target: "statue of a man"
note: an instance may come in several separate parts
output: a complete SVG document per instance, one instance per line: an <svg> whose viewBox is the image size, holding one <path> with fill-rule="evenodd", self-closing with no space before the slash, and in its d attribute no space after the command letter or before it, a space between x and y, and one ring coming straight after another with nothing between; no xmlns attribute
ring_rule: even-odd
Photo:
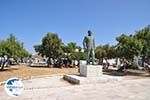
<svg viewBox="0 0 150 100"><path fill-rule="evenodd" d="M83 42L84 49L87 50L87 64L90 64L91 59L92 61L93 66L94 65L95 55L94 48L95 50L95 41L93 35L92 37L92 33L89 29L88 31L88 36L85 36Z"/></svg>

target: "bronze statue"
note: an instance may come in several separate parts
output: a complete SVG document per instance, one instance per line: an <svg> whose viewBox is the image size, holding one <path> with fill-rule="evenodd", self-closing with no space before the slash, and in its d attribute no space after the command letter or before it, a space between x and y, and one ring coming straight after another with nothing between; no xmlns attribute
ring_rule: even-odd
<svg viewBox="0 0 150 100"><path fill-rule="evenodd" d="M87 50L87 64L90 64L91 60L93 65L94 65L95 55L94 48L95 50L95 41L93 35L92 37L92 33L89 29L88 31L88 36L85 36L83 42L83 46L85 50L86 52Z"/></svg>

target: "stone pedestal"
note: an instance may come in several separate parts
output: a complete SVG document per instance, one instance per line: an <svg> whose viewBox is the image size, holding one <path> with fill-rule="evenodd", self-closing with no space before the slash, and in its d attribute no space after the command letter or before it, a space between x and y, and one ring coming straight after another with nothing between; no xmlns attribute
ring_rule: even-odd
<svg viewBox="0 0 150 100"><path fill-rule="evenodd" d="M89 77L98 77L102 75L102 66L100 65L80 65L80 76Z"/></svg>
<svg viewBox="0 0 150 100"><path fill-rule="evenodd" d="M81 64L80 67L80 73L75 75L64 75L63 79L66 80L71 83L76 84L88 84L103 83L107 82L111 81L109 82L113 81L117 81L120 80L120 77L116 77L105 75L102 74L102 66L100 65L89 65Z"/></svg>

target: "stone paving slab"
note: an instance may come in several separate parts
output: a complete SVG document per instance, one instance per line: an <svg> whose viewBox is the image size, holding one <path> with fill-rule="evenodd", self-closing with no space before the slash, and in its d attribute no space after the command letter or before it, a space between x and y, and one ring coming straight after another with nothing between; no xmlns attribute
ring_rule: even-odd
<svg viewBox="0 0 150 100"><path fill-rule="evenodd" d="M71 83L76 84L81 84L79 85L83 84L87 84L100 83L104 83L109 82L118 81L122 79L122 77L117 76L113 77L115 76L103 75L96 77L85 77L78 75L64 75L63 79L64 77L64 81L65 80Z"/></svg>

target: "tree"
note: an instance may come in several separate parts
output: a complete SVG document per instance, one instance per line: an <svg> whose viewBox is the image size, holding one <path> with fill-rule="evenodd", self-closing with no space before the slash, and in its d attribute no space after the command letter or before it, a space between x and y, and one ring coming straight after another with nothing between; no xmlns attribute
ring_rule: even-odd
<svg viewBox="0 0 150 100"><path fill-rule="evenodd" d="M73 54L75 51L77 47L76 43L72 42L68 43L67 45L63 45L62 48L64 53L69 53Z"/></svg>
<svg viewBox="0 0 150 100"><path fill-rule="evenodd" d="M117 56L117 50L116 46L112 45L113 46L109 46L107 53L107 58L110 59L118 57Z"/></svg>
<svg viewBox="0 0 150 100"><path fill-rule="evenodd" d="M0 56L7 55L8 57L12 57L16 59L20 58L21 57L26 57L30 54L24 49L23 44L24 43L19 42L13 34L9 34L11 35L6 39L8 40L4 40L0 41Z"/></svg>
<svg viewBox="0 0 150 100"><path fill-rule="evenodd" d="M87 58L87 51L83 49L79 46L77 46L76 50L78 51L75 51L74 55L74 59L77 60L86 60Z"/></svg>
<svg viewBox="0 0 150 100"><path fill-rule="evenodd" d="M135 36L130 35L130 36L123 34L122 35L116 38L116 39L118 42L117 47L117 51L119 51L119 55L117 56L124 58L128 60L133 60L134 56L139 56L141 53L143 47L142 42L142 41L135 38L133 37Z"/></svg>
<svg viewBox="0 0 150 100"><path fill-rule="evenodd" d="M135 38L141 41L143 46L143 48L141 52L141 56L142 54L145 59L146 56L149 60L150 56L150 25L148 25L148 26L138 31L137 30L134 36L134 38Z"/></svg>
<svg viewBox="0 0 150 100"><path fill-rule="evenodd" d="M8 53L10 53L7 55L16 59L23 57L28 57L29 56L29 52L28 54L27 50L25 50L22 42L18 41L16 37L12 34L10 34L9 38L6 40L7 44Z"/></svg>
<svg viewBox="0 0 150 100"><path fill-rule="evenodd" d="M61 46L62 48L62 42L60 38L59 38L57 34L51 33L47 33L46 36L44 36L42 40L42 44L40 45L36 45L34 46L36 53L37 51L39 55L40 53L40 55L48 57L48 67L50 64L50 58L57 58L61 56L63 51L62 50Z"/></svg>
<svg viewBox="0 0 150 100"><path fill-rule="evenodd" d="M29 53L24 49L23 44L24 43L19 42L13 34L9 34L11 35L5 40L1 40L0 43L0 56L2 57L7 56L9 60L10 57L12 57L16 60L22 57L28 57ZM0 66L2 69L3 71L4 67L4 64Z"/></svg>
<svg viewBox="0 0 150 100"><path fill-rule="evenodd" d="M107 59L115 58L116 54L115 56L116 52L115 54L116 50L115 46L111 46L108 44L104 45L101 45L97 47L96 46L95 55L98 60L99 58L99 63L102 63L103 61L104 58L107 62Z"/></svg>
<svg viewBox="0 0 150 100"><path fill-rule="evenodd" d="M83 58L83 53L80 52L80 55L78 51L77 53L76 50L77 48L78 50L82 47L77 46L76 43L72 42L68 43L68 44L63 46L63 50L64 54L70 54L72 55L73 59L82 58L83 60L84 56ZM66 57L65 55L63 56Z"/></svg>
<svg viewBox="0 0 150 100"><path fill-rule="evenodd" d="M0 43L0 56L7 55L8 55L7 49L8 45L7 47L7 42L3 40L1 40Z"/></svg>

